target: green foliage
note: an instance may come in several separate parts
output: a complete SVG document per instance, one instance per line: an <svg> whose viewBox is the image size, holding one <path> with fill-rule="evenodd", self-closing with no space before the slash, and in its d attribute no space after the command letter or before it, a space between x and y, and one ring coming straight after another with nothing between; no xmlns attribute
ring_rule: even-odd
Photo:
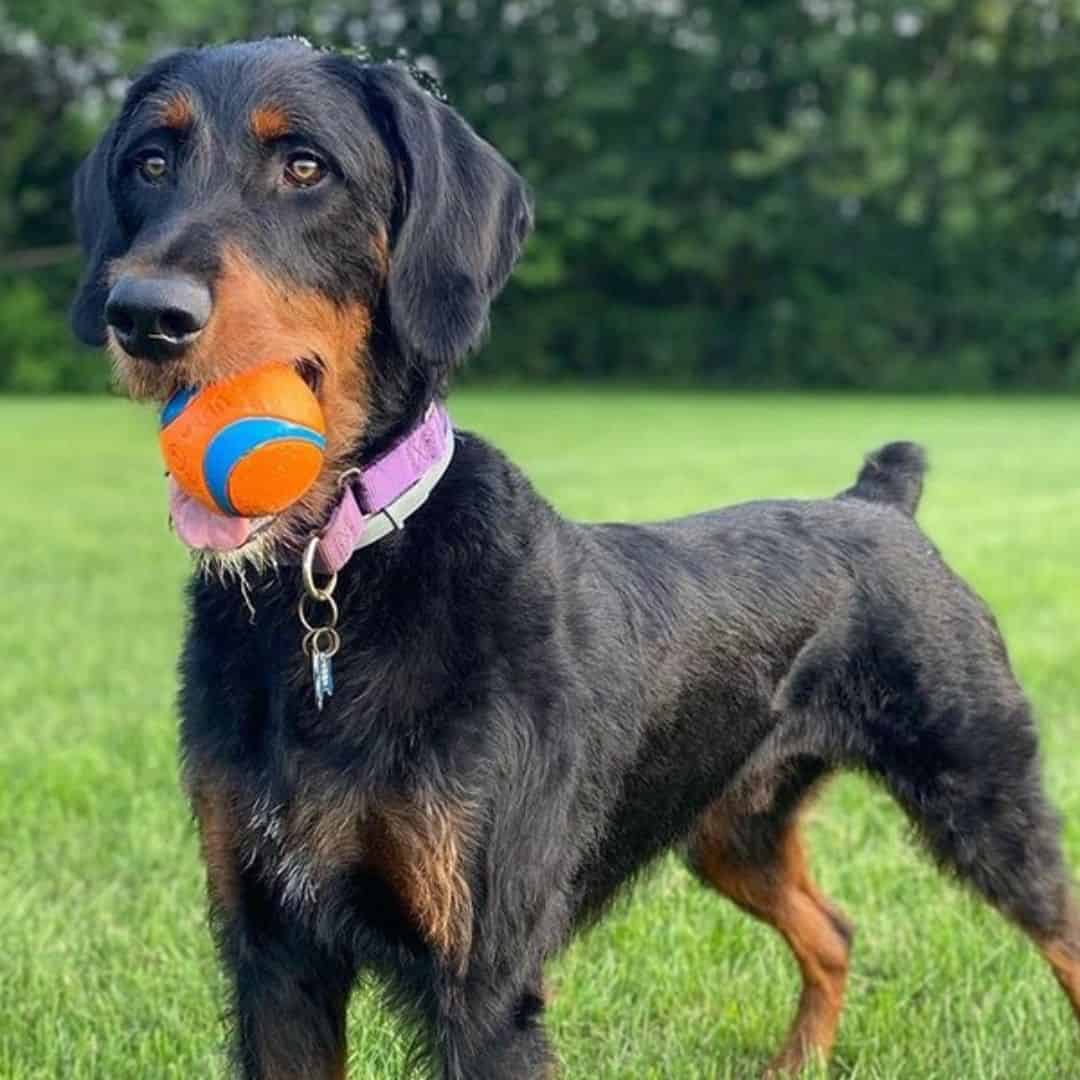
<svg viewBox="0 0 1080 1080"><path fill-rule="evenodd" d="M527 174L538 196L538 230L497 316L498 337L475 365L478 374L626 376L660 380L847 387L1072 388L1080 385L1080 139L1080 8L1071 0L686 0L663 4L621 0L585 5L567 0L433 0L426 4L253 0L230 5L92 0L76 8L64 0L14 1L1 16L0 93L0 250L65 242L70 234L65 208L70 175L134 64L173 45L276 32L302 32L323 44L388 52L402 48L438 71L456 105ZM56 287L41 279L29 287L47 293L46 319L59 326ZM0 370L0 386L29 385L10 363ZM0 322L0 353L13 348L11 322ZM0 291L11 287L13 273L0 271ZM48 376L30 373L29 384L51 384Z"/></svg>
<svg viewBox="0 0 1080 1080"><path fill-rule="evenodd" d="M74 276L70 274L63 277L64 289L49 288L53 282L41 280L41 275L25 275L15 279L6 288L0 288L0 388L36 393L102 390L108 386L108 370L101 357L73 345L63 314L66 293L74 286Z"/></svg>

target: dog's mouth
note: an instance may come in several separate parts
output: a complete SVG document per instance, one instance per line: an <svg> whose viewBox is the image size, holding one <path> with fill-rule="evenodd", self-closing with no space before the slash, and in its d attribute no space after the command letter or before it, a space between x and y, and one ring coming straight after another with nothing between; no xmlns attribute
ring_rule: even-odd
<svg viewBox="0 0 1080 1080"><path fill-rule="evenodd" d="M168 476L169 516L176 534L186 546L194 550L222 553L235 551L252 542L269 528L279 515L254 518L224 515L211 510L181 490L172 476Z"/></svg>
<svg viewBox="0 0 1080 1080"><path fill-rule="evenodd" d="M178 538L189 548L195 551L224 554L235 552L246 547L265 535L268 531L288 510L277 514L251 518L217 513L183 491L170 474L168 478L168 502L170 522ZM300 358L294 361L294 368L318 399L323 379L323 367L319 360L312 358Z"/></svg>

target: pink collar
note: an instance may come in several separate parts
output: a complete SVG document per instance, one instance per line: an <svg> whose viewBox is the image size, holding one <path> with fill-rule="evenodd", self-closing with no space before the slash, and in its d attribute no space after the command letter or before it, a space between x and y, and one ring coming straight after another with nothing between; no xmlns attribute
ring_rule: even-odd
<svg viewBox="0 0 1080 1080"><path fill-rule="evenodd" d="M423 505L449 465L454 450L454 432L448 415L441 404L433 402L428 408L422 421L398 442L369 464L349 470L341 476L342 495L319 537L315 559L318 570L333 575L346 564L355 551L375 542L391 532L401 529L406 519Z"/></svg>

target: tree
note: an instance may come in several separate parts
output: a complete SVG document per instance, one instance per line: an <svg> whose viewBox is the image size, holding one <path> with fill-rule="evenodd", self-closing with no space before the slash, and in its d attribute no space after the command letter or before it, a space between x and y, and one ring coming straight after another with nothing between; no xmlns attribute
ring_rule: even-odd
<svg viewBox="0 0 1080 1080"><path fill-rule="evenodd" d="M1080 144L1071 131L1080 108L1080 8L1071 0L608 0L588 5L560 0L428 0L424 3L247 0L226 10L201 0L178 5L97 0L76 10L64 0L16 1L0 25L0 248L21 253L70 243L66 205L69 177L137 62L178 44L284 32L306 34L323 44L391 53L401 48L438 73L456 106L524 171L538 193L538 230L496 316L496 340L472 365L479 374L640 378L744 384L862 387L1070 387L1080 384L1077 215L1080 211ZM65 343L59 315L76 263L4 272L0 255L0 386L75 386L90 369Z"/></svg>

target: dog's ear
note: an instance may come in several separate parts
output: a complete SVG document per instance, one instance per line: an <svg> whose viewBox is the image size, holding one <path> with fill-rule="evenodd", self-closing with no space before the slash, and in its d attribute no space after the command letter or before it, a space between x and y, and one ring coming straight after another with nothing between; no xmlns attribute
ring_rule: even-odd
<svg viewBox="0 0 1080 1080"><path fill-rule="evenodd" d="M476 346L486 331L490 304L507 280L532 224L532 202L524 180L493 147L479 137L454 110L425 90L401 64L361 65L356 75L368 113L399 167L402 187L398 229L392 242L387 290L390 321L396 337L407 352L448 369Z"/></svg>
<svg viewBox="0 0 1080 1080"><path fill-rule="evenodd" d="M105 307L109 286L106 275L109 261L122 253L125 245L124 237L115 214L107 183L108 164L114 141L115 125L111 125L77 170L74 183L73 210L78 238L86 260L83 273L71 308L71 325L76 336L87 345L102 346L106 341Z"/></svg>

